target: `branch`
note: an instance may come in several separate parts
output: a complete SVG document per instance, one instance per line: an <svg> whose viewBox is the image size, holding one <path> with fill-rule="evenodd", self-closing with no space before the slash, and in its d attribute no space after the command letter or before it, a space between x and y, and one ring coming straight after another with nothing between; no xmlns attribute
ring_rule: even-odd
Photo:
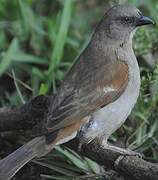
<svg viewBox="0 0 158 180"><path fill-rule="evenodd" d="M86 156L94 160L99 164L104 165L108 168L112 169L116 171L125 177L129 180L158 180L158 165L151 163L137 157L129 156L124 157L119 161L121 154L108 150L102 145L99 142L95 141L87 145L83 145L82 151L82 155ZM45 113L47 113L50 103L53 99L52 97L44 96L38 96L31 101L26 104L21 106L22 107L6 108L1 108L0 111L0 131L12 130L17 129L32 129L36 124L40 124L44 121ZM76 145L78 144L77 139L66 144L68 146L73 149L77 149Z"/></svg>
<svg viewBox="0 0 158 180"><path fill-rule="evenodd" d="M47 112L50 102L52 98L51 96L37 96L29 102L19 107L6 107L0 108L0 132L11 130L22 130L31 129L38 124L43 121L44 117Z"/></svg>
<svg viewBox="0 0 158 180"><path fill-rule="evenodd" d="M97 162L99 163L97 164L103 165L110 169L112 169L116 171L124 177L129 180L158 180L158 165L148 162L138 157L134 156L124 156L124 157L120 154L111 150L107 149L98 142L96 141L95 141L91 143L83 146L81 154L90 158ZM70 142L72 143L68 146L76 150L76 147L73 147L72 145L77 143L74 142Z"/></svg>

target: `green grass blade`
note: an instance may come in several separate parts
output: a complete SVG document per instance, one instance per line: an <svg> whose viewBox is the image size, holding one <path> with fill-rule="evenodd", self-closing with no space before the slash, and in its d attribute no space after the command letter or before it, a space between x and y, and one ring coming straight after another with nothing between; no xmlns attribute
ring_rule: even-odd
<svg viewBox="0 0 158 180"><path fill-rule="evenodd" d="M33 160L32 162L36 163L37 164L50 169L61 174L65 175L69 177L75 177L77 174L74 172L68 170L64 168L58 167L58 166L46 163Z"/></svg>
<svg viewBox="0 0 158 180"><path fill-rule="evenodd" d="M29 54L24 53L19 51L15 57L14 56L14 61L18 63L30 63L39 64L43 64L43 65L47 64L48 60L44 59L40 57L39 57Z"/></svg>
<svg viewBox="0 0 158 180"><path fill-rule="evenodd" d="M68 0L64 1L64 7L62 15L61 24L60 23L59 33L57 35L56 43L55 43L52 55L51 54L51 59L50 66L48 72L48 73L52 73L56 67L58 67L60 63L63 53L64 46L66 41L67 34L70 23L70 20L72 8L72 0Z"/></svg>
<svg viewBox="0 0 158 180"><path fill-rule="evenodd" d="M76 156L70 152L66 149L62 149L61 147L57 146L55 148L59 153L63 155L76 166L81 169L88 172L89 171L89 167L88 167L87 163L85 163L82 159L77 156Z"/></svg>
<svg viewBox="0 0 158 180"><path fill-rule="evenodd" d="M20 80L16 78L17 79L15 79L17 83L21 85L28 90L32 92L33 90L29 85ZM8 71L6 74L11 78L14 80L13 75L12 77L12 73L11 75Z"/></svg>
<svg viewBox="0 0 158 180"><path fill-rule="evenodd" d="M24 34L27 35L29 31L28 17L27 13L28 15L27 11L27 7L28 8L23 0L19 0L17 1L18 3L20 16L21 22L20 20L21 24L22 28L23 26Z"/></svg>
<svg viewBox="0 0 158 180"><path fill-rule="evenodd" d="M44 178L56 180L73 180L74 178L73 179L71 178L66 177L64 176L65 177L61 176L49 175L41 174L40 176Z"/></svg>
<svg viewBox="0 0 158 180"><path fill-rule="evenodd" d="M19 87L17 83L15 73L13 69L12 68L12 73L14 81L15 86L18 94L22 103L25 104L25 101L23 97Z"/></svg>
<svg viewBox="0 0 158 180"><path fill-rule="evenodd" d="M82 169L80 169L72 164L68 163L67 164L67 159L65 158L61 160L65 160L65 162L63 161L59 162L61 161L55 161L55 162L51 160L53 159L49 158L50 159L46 161L49 162L49 163L57 166L63 168L70 170L70 171L75 172L79 174L83 173Z"/></svg>
<svg viewBox="0 0 158 180"><path fill-rule="evenodd" d="M1 61L0 66L0 76L5 72L12 62L12 59L13 61L15 54L16 56L16 52L18 48L18 44L16 39L13 39L8 49L5 53Z"/></svg>
<svg viewBox="0 0 158 180"><path fill-rule="evenodd" d="M85 160L92 171L93 173L98 174L100 173L100 168L98 164L90 159L89 158L85 158Z"/></svg>
<svg viewBox="0 0 158 180"><path fill-rule="evenodd" d="M48 91L48 85L44 83L42 83L40 87L39 94L40 95L45 95Z"/></svg>

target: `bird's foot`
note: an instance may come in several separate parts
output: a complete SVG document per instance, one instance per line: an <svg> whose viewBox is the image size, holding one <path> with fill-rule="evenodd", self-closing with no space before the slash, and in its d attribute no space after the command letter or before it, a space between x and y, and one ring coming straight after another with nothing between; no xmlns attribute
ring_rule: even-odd
<svg viewBox="0 0 158 180"><path fill-rule="evenodd" d="M143 154L133 151L129 149L125 149L118 147L106 144L104 144L104 148L108 150L110 150L116 152L120 154L120 156L117 156L119 157L115 160L114 165L114 166L116 170L118 166L119 167L121 161L127 156L135 156L139 158L143 158Z"/></svg>
<svg viewBox="0 0 158 180"><path fill-rule="evenodd" d="M110 149L112 147L112 150L121 154L122 155L118 156L114 162L114 167L116 170L119 166L122 160L127 156L134 156L139 158L143 158L143 154L133 151L129 149L125 149L117 147L114 146L110 146Z"/></svg>
<svg viewBox="0 0 158 180"><path fill-rule="evenodd" d="M118 153L122 155L123 156L136 156L140 158L143 158L143 154L133 151L129 149L126 149L114 146L108 144L104 144L105 149L107 149Z"/></svg>
<svg viewBox="0 0 158 180"><path fill-rule="evenodd" d="M124 154L123 154L117 157L115 161L114 162L114 168L117 169L120 165L121 162L125 157L130 156L134 156L139 158L143 158L143 155L141 154L128 149L125 149L129 152Z"/></svg>
<svg viewBox="0 0 158 180"><path fill-rule="evenodd" d="M122 155L127 156L138 156L136 157L143 158L144 156L144 155L138 152L132 151L134 150L126 149L122 149L125 150L123 154L122 152Z"/></svg>

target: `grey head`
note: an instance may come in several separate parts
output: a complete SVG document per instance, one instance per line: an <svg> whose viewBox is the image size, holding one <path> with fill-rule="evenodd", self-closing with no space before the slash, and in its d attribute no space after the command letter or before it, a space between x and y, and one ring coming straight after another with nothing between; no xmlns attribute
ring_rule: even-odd
<svg viewBox="0 0 158 180"><path fill-rule="evenodd" d="M102 20L98 26L96 30L97 31L105 32L103 33L112 40L116 41L118 40L122 40L120 41L127 39L133 35L135 31L135 29L139 26L150 24L154 24L154 21L149 18L145 16L135 7L128 5L117 5L113 7L104 15L104 16Z"/></svg>

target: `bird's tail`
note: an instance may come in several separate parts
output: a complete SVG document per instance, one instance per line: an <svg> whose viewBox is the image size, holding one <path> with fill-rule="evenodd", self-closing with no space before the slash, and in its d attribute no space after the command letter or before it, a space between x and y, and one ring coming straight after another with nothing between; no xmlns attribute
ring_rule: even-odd
<svg viewBox="0 0 158 180"><path fill-rule="evenodd" d="M48 151L46 147L45 137L43 136L35 138L33 140L29 141L29 142L18 149L11 154L4 158L5 159L0 160L0 180L10 180L16 173L19 170L28 162L34 158L37 157L39 157L47 153L48 153Z"/></svg>

